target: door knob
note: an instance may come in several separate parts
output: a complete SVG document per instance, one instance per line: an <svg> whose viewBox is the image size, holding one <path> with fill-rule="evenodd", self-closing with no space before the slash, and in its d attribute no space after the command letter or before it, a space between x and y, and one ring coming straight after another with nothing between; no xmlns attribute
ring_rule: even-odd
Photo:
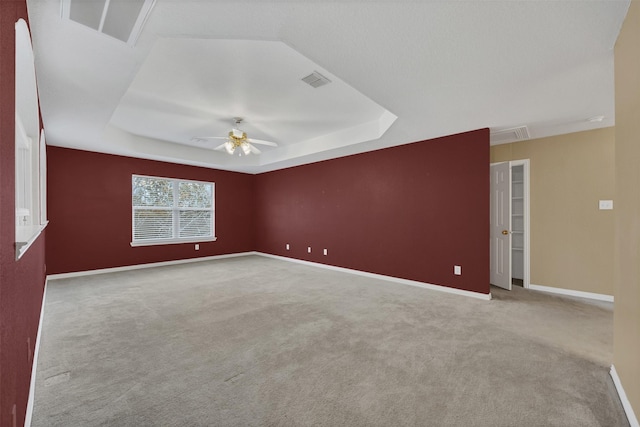
<svg viewBox="0 0 640 427"><path fill-rule="evenodd" d="M502 233L504 235L508 235L509 234L508 230L503 230Z"/></svg>

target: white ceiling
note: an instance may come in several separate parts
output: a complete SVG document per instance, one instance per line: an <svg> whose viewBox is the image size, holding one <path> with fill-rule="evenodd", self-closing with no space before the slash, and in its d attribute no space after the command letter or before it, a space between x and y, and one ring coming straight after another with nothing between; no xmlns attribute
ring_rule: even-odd
<svg viewBox="0 0 640 427"><path fill-rule="evenodd" d="M359 1L325 2L314 0L264 1L214 1L156 0L136 44L129 44L62 17L60 0L28 0L42 113L48 144L52 145L254 173L489 127L494 131L523 126L536 138L614 125L613 48L630 1ZM278 148L264 147L263 154L238 157L211 149L215 146L191 141L194 136L226 136L236 115L245 118L241 127L250 137L278 142ZM316 89L299 80L316 70L332 81ZM594 116L604 116L603 121L588 121Z"/></svg>

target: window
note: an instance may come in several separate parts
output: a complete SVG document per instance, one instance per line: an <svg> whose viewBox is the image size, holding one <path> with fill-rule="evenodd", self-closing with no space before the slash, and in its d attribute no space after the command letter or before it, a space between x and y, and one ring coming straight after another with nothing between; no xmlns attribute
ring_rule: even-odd
<svg viewBox="0 0 640 427"><path fill-rule="evenodd" d="M15 210L15 239L16 259L20 258L37 238L47 224L46 213L46 150L44 133L40 128L38 99L37 95L33 54L30 35L26 22L21 18L15 25L16 38L15 55Z"/></svg>
<svg viewBox="0 0 640 427"><path fill-rule="evenodd" d="M132 175L132 246L211 241L215 241L215 184L210 182L204 182L157 177Z"/></svg>

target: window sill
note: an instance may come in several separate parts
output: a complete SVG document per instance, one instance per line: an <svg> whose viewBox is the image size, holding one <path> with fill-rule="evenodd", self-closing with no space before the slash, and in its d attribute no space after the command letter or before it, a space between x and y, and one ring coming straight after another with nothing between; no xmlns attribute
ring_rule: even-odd
<svg viewBox="0 0 640 427"><path fill-rule="evenodd" d="M162 245L177 244L187 244L209 242L216 241L218 237L206 237L208 238L194 239L185 240L183 239L168 239L160 240L146 241L130 242L131 247L152 246Z"/></svg>
<svg viewBox="0 0 640 427"><path fill-rule="evenodd" d="M20 227L24 229L20 232L16 231L16 240L15 244L16 252L16 260L20 259L22 256L37 239L49 223L47 220L44 224L30 227Z"/></svg>

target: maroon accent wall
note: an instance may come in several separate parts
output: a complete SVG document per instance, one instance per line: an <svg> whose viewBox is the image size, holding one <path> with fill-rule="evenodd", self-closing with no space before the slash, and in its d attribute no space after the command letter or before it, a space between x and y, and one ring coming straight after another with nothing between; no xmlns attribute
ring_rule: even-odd
<svg viewBox="0 0 640 427"><path fill-rule="evenodd" d="M176 164L55 147L48 147L48 216L50 222L47 231L47 267L49 274L73 272L250 251L255 250L254 227L254 179L253 175ZM146 175L198 180L215 182L216 229L217 241L200 243L200 250L196 251L192 243L139 247L131 247L131 174Z"/></svg>
<svg viewBox="0 0 640 427"><path fill-rule="evenodd" d="M33 355L35 344L45 280L45 255L44 232L20 259L15 261L15 224L14 219L15 199L15 22L20 18L27 20L27 9L25 0L0 1L0 426L22 426L24 422L28 398Z"/></svg>
<svg viewBox="0 0 640 427"><path fill-rule="evenodd" d="M482 293L489 293L489 129L475 131L262 174L256 177L257 212L256 249L261 252ZM462 276L453 275L453 265L462 265ZM328 248L328 256L323 255L323 248ZM312 246L312 254L307 253L308 246ZM290 250L284 248L289 242Z"/></svg>
<svg viewBox="0 0 640 427"><path fill-rule="evenodd" d="M258 250L266 253L489 294L489 129L475 131L257 175L252 175L55 147L48 147L48 199L49 221L46 251L49 274L73 272ZM216 242L200 243L200 251L195 251L193 243L131 248L131 174L139 174L212 181L216 182ZM461 265L463 275L453 275L453 265ZM328 256L323 255L323 248L328 248Z"/></svg>

